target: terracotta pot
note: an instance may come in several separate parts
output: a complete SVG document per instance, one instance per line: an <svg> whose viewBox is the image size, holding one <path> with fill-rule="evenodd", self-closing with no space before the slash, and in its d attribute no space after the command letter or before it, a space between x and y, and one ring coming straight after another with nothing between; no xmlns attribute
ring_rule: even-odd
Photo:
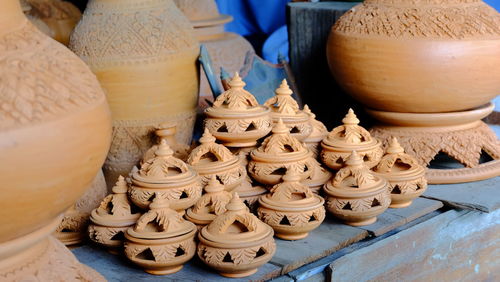
<svg viewBox="0 0 500 282"><path fill-rule="evenodd" d="M297 172L302 180L306 179L312 172L312 168L314 160L307 148L289 133L289 129L284 124L280 118L277 124L273 127L272 134L263 141L261 146L251 152L251 160L248 165L248 173L257 181L263 184L273 185L279 183L288 170L293 170Z"/></svg>
<svg viewBox="0 0 500 282"><path fill-rule="evenodd" d="M133 203L142 209L146 209L151 203L153 199L158 198L166 199L171 201L170 207L178 211L183 214L184 210L194 205L201 196L202 188L198 174L193 168L185 163L181 160L173 157L173 152L163 139L155 153L155 157L146 161L139 170L135 171L131 176L132 185L130 187L129 196Z"/></svg>
<svg viewBox="0 0 500 282"><path fill-rule="evenodd" d="M301 181L301 183L309 187L310 190L314 193L318 194L321 189L325 183L326 184L332 177L332 173L331 173L325 168L315 159L313 159L312 162L312 168L313 172L305 179Z"/></svg>
<svg viewBox="0 0 500 282"><path fill-rule="evenodd" d="M382 158L380 162L374 169L374 171L389 181L389 191L391 194L391 208L402 208L410 206L413 200L423 194L427 188L427 182L425 176L425 169L411 156L404 153L404 149L401 147L396 138L392 138L384 156Z"/></svg>
<svg viewBox="0 0 500 282"><path fill-rule="evenodd" d="M158 148L158 144L162 141L160 140L165 140L174 152L174 157L178 158L184 161L186 161L189 154L191 150L191 147L185 144L179 144L175 138L177 130L175 126L170 126L169 124L160 125L155 132L158 140L157 144L153 145L152 147L148 149L142 158L141 165L146 161L154 157L154 153Z"/></svg>
<svg viewBox="0 0 500 282"><path fill-rule="evenodd" d="M309 121L312 127L311 134L303 140L307 146L310 151L312 152L313 158L317 159L319 155L321 141L328 135L328 131L326 127L322 122L317 120L315 115L309 108L307 104L302 111L310 116Z"/></svg>
<svg viewBox="0 0 500 282"><path fill-rule="evenodd" d="M258 199L269 191L263 187L258 185L254 185L248 175L243 182L234 190L239 196L252 213L256 212L258 205Z"/></svg>
<svg viewBox="0 0 500 282"><path fill-rule="evenodd" d="M378 215L384 212L388 207L391 200L387 180L371 172L358 153L354 150L347 160L345 166L337 172L334 178L324 186L324 190L327 196L327 200L326 207L328 211L345 222L346 224L354 226L360 226L369 225L375 223Z"/></svg>
<svg viewBox="0 0 500 282"><path fill-rule="evenodd" d="M199 240L197 251L199 258L210 267L214 268L223 276L234 278L239 278L249 276L255 273L259 267L270 261L276 250L276 245L274 241L272 228L261 221L254 215L249 212L246 206L234 191L233 196L230 202L226 207L227 211L221 215L217 216L209 225L204 227L200 232L198 236Z"/></svg>
<svg viewBox="0 0 500 282"><path fill-rule="evenodd" d="M128 229L125 235L126 240L125 245L125 254L129 260L143 268L146 272L156 275L163 275L175 273L181 270L184 263L190 260L194 256L196 249L196 244L194 238L196 234L196 228L194 224L184 220L180 214L170 208L167 200L160 198L156 198L150 206L150 210L139 218L135 226Z"/></svg>
<svg viewBox="0 0 500 282"><path fill-rule="evenodd" d="M122 250L123 246L124 235L127 229L135 224L141 215L140 213L133 213L132 205L127 196L128 186L124 178L121 175L112 190L112 193L103 199L98 208L92 210L90 218L91 223L88 228L88 234L90 239L96 243L105 246L112 254L117 254Z"/></svg>
<svg viewBox="0 0 500 282"><path fill-rule="evenodd" d="M190 144L195 118L198 90L198 74L197 59L199 52L199 45L194 36L192 26L171 0L124 0L120 1L98 0L90 0L83 17L71 37L70 48L88 64L97 76L106 92L113 116L113 141L104 168L107 184L112 185L120 175L126 175L139 161L147 150L153 145L152 134L161 125L168 124L177 128L177 140L183 144Z"/></svg>
<svg viewBox="0 0 500 282"><path fill-rule="evenodd" d="M199 140L201 144L197 147L193 149L186 162L193 167L198 173L200 177L202 185L205 186L213 176L224 186L225 191L231 191L239 185L246 178L247 174L245 166L243 166L239 157L232 154L230 150L220 144L215 143L216 138L211 135L207 128L202 136Z"/></svg>
<svg viewBox="0 0 500 282"><path fill-rule="evenodd" d="M331 71L338 82L356 99L368 107L373 109L394 112L414 112L423 113L460 111L478 107L486 103L499 94L500 86L500 14L480 0L430 0L418 1L396 0L366 0L342 16L333 27L327 45L327 56Z"/></svg>
<svg viewBox="0 0 500 282"><path fill-rule="evenodd" d="M110 112L103 92L94 76L85 64L63 46L56 43L33 26L24 16L18 0L5 0L0 2L0 122L0 180L2 184L0 204L0 280L19 280L28 279L51 280L55 279L62 280L88 277L71 254L64 248L48 239L60 222L62 213L77 201L89 186L102 164L110 142L111 130ZM56 266L49 261L55 254L69 259Z"/></svg>
<svg viewBox="0 0 500 282"><path fill-rule="evenodd" d="M286 240L298 240L307 237L309 232L318 227L323 221L325 217L324 199L320 196L316 195L306 186L300 183L300 176L296 173L290 170L283 178L283 183L273 186L270 193L260 198L259 201L258 215L261 220L273 228L277 237Z"/></svg>
<svg viewBox="0 0 500 282"><path fill-rule="evenodd" d="M383 154L381 142L371 136L367 130L358 125L360 121L357 118L352 109L349 109L348 113L342 121L343 125L334 128L322 142L321 145L322 148L321 157L322 162L334 170L339 170L344 164L346 159L350 156L352 151L355 150L361 155L366 165L370 168L378 164L379 161Z"/></svg>

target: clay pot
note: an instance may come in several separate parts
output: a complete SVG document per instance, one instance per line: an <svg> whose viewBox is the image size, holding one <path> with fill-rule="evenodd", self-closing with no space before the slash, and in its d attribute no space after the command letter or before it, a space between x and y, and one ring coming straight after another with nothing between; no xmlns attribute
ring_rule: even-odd
<svg viewBox="0 0 500 282"><path fill-rule="evenodd" d="M309 232L318 227L323 221L325 217L324 199L314 193L306 186L300 183L300 176L291 170L283 178L283 182L274 186L269 194L261 197L259 201L258 215L260 219L273 228L277 237L286 240L298 240L307 237Z"/></svg>
<svg viewBox="0 0 500 282"><path fill-rule="evenodd" d="M167 200L160 198L155 198L150 206L150 210L139 218L136 224L133 228L129 228L125 234L125 254L129 260L143 268L146 272L156 275L165 275L174 273L180 271L185 263L191 259L194 255L196 250L196 244L194 239L196 232L196 226L192 223L184 220L180 214L170 208Z"/></svg>
<svg viewBox="0 0 500 282"><path fill-rule="evenodd" d="M265 106L259 105L257 101L253 95L244 89L245 84L236 72L230 83L230 89L219 95L212 107L205 109L206 118L204 124L211 134L221 141L228 147L251 147L257 145L257 140L267 135L271 130L271 121L269 108Z"/></svg>
<svg viewBox="0 0 500 282"><path fill-rule="evenodd" d="M222 276L234 278L239 278L249 276L255 273L259 267L270 261L276 250L276 246L273 236L274 233L271 227L265 224L254 215L249 212L246 206L234 191L233 196L230 202L226 207L227 211L221 215L217 216L211 223L203 228L198 235L199 241L197 252L200 259L210 267L216 269Z"/></svg>
<svg viewBox="0 0 500 282"><path fill-rule="evenodd" d="M359 125L359 120L354 113L352 109L349 109L348 113L342 121L343 125L334 128L321 143L322 151L320 156L323 163L334 170L338 170L343 166L346 159L350 156L352 151L356 150L361 156L366 165L371 168L378 164L379 161L383 154L381 142L376 139L371 137L370 133L365 129Z"/></svg>
<svg viewBox="0 0 500 282"><path fill-rule="evenodd" d="M83 17L75 29L71 37L70 48L86 62L97 76L106 92L113 116L113 141L104 168L107 184L111 185L116 182L118 175L125 175L138 163L145 153L153 144L153 132L162 125L176 126L177 132L176 140L183 144L190 144L195 119L198 91L198 71L197 60L199 52L199 45L195 38L191 25L171 0L123 0L119 1L99 0L90 0Z"/></svg>
<svg viewBox="0 0 500 282"><path fill-rule="evenodd" d="M100 169L109 146L111 134L111 118L105 96L98 82L85 64L63 46L55 42L40 31L27 20L23 13L18 0L0 0L0 110L0 180L1 185L0 209L0 280L18 280L37 279L42 281L78 279L87 279L89 275L81 271L82 267L67 249L52 241L49 236L60 223L63 212L73 205L84 193ZM68 259L56 265L51 260L56 254Z"/></svg>
<svg viewBox="0 0 500 282"><path fill-rule="evenodd" d="M247 176L238 187L234 190L239 196L252 213L257 210L258 203L258 199L264 194L268 192L264 187L258 185L254 185L251 180L249 176Z"/></svg>
<svg viewBox="0 0 500 282"><path fill-rule="evenodd" d="M96 243L105 246L111 253L118 254L123 247L124 234L129 227L133 226L141 215L140 213L133 213L132 209L132 205L127 196L128 187L124 178L121 175L112 190L112 193L104 198L100 204L100 206L92 211L90 218L91 223L88 228L88 234L90 239Z"/></svg>
<svg viewBox="0 0 500 282"><path fill-rule="evenodd" d="M229 149L228 149L222 145L215 143L216 138L211 135L207 128L202 136L199 140L201 144L197 147L193 149L186 162L193 167L197 171L200 176L201 182L204 187L208 182L213 176L224 186L225 191L231 191L239 185L247 175L245 166L243 166L239 157L232 154Z"/></svg>
<svg viewBox="0 0 500 282"><path fill-rule="evenodd" d="M195 205L186 211L185 218L190 221L196 224L199 230L204 226L210 223L214 220L216 216L223 214L226 210L226 206L229 202L231 198L231 194L229 192L225 191L225 187L217 180L215 176L212 176L207 184L204 189L205 193L196 203Z"/></svg>
<svg viewBox="0 0 500 282"><path fill-rule="evenodd" d="M314 193L318 194L321 189L332 177L332 173L325 168L315 159L313 159L312 162L312 168L313 172L305 179L301 181L301 183L309 187L310 190Z"/></svg>
<svg viewBox="0 0 500 282"><path fill-rule="evenodd" d="M300 110L298 104L292 96L293 92L288 85L286 79L284 79L279 87L275 91L275 96L267 100L264 105L269 107L271 110L271 117L275 125L280 118L289 130L291 135L300 141L302 141L308 137L312 132L313 128L310 122L310 115Z"/></svg>
<svg viewBox="0 0 500 282"><path fill-rule="evenodd" d="M176 127L168 124L164 124L159 127L155 132L158 139L158 143L149 148L144 155L141 161L141 165L146 161L154 157L154 153L158 148L158 144L162 141L160 140L165 140L170 147L174 152L174 157L181 159L181 160L186 161L190 151L191 147L187 145L183 144L179 144L175 138L176 132Z"/></svg>
<svg viewBox="0 0 500 282"><path fill-rule="evenodd" d="M343 220L346 224L354 226L360 226L369 225L375 223L378 215L384 212L388 207L390 203L390 195L387 180L371 172L357 152L353 151L347 160L344 167L338 171L333 179L324 186L324 190L327 198L326 209L335 216Z"/></svg>
<svg viewBox="0 0 500 282"><path fill-rule="evenodd" d="M425 176L425 169L416 161L414 157L404 153L404 149L401 147L396 138L392 138L384 156L382 158L380 162L374 169L375 172L389 181L389 190L391 194L391 208L402 208L410 206L413 200L423 194L427 188L427 182Z"/></svg>
<svg viewBox="0 0 500 282"><path fill-rule="evenodd" d="M133 203L144 210L150 205L152 200L156 198L171 200L170 207L182 213L188 208L194 205L201 196L202 188L198 174L193 168L185 163L181 160L173 157L173 152L163 139L155 153L155 157L146 161L141 168L132 174L131 179L132 184L130 187L129 196Z"/></svg>
<svg viewBox="0 0 500 282"><path fill-rule="evenodd" d="M500 87L500 14L480 0L413 1L399 0L367 0L353 8L341 17L332 28L327 46L327 57L333 76L354 98L368 107L373 109L394 112L408 112L427 113L459 111L478 107L486 103L498 95Z"/></svg>
<svg viewBox="0 0 500 282"><path fill-rule="evenodd" d="M309 122L312 126L312 130L308 137L303 140L307 146L312 153L314 159L318 158L320 149L320 144L323 139L328 135L328 131L325 125L320 121L316 120L316 115L309 109L308 105L305 105L303 111L305 113L309 115Z"/></svg>

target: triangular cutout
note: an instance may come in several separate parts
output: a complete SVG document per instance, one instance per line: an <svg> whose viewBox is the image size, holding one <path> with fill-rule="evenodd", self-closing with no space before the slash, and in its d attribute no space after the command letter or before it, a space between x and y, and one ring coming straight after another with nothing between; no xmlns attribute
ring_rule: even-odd
<svg viewBox="0 0 500 282"><path fill-rule="evenodd" d="M218 128L217 132L228 132L227 126L224 124L219 128Z"/></svg>
<svg viewBox="0 0 500 282"><path fill-rule="evenodd" d="M342 209L345 210L352 210L352 208L350 202L347 202Z"/></svg>
<svg viewBox="0 0 500 282"><path fill-rule="evenodd" d="M123 231L120 231L118 232L114 235L112 236L110 240L123 241L125 241L125 237Z"/></svg>
<svg viewBox="0 0 500 282"><path fill-rule="evenodd" d="M227 229L227 233L231 233L236 234L242 233L249 232L249 231L246 225L245 225L238 220L235 220Z"/></svg>
<svg viewBox="0 0 500 282"><path fill-rule="evenodd" d="M227 252L223 259L223 262L230 263L234 263L234 262L229 252Z"/></svg>
<svg viewBox="0 0 500 282"><path fill-rule="evenodd" d="M256 254L255 257L256 258L263 256L267 253L266 252L262 247L260 248L259 249Z"/></svg>
<svg viewBox="0 0 500 282"><path fill-rule="evenodd" d="M433 160L431 160L428 166L428 168L433 169L453 169L462 168L466 167L463 164L441 151L436 155L434 156Z"/></svg>
<svg viewBox="0 0 500 282"><path fill-rule="evenodd" d="M312 222L317 220L315 216L316 215L312 215L309 219L309 222Z"/></svg>
<svg viewBox="0 0 500 282"><path fill-rule="evenodd" d="M148 248L138 254L136 256L137 259L146 260L155 261L155 258L151 250L151 249Z"/></svg>
<svg viewBox="0 0 500 282"><path fill-rule="evenodd" d="M246 128L245 132L246 130L246 132L250 131L253 131L257 129L253 122Z"/></svg>
<svg viewBox="0 0 500 282"><path fill-rule="evenodd" d="M400 194L402 193L400 189L399 185L395 185L392 191L391 190L391 194Z"/></svg>
<svg viewBox="0 0 500 282"><path fill-rule="evenodd" d="M284 148L284 151L289 152L294 152L293 148L291 148L293 147L287 144L285 144L283 148Z"/></svg>
<svg viewBox="0 0 500 282"><path fill-rule="evenodd" d="M280 223L278 224L283 225L291 226L291 225L287 217L288 216L284 216L280 222Z"/></svg>
<svg viewBox="0 0 500 282"><path fill-rule="evenodd" d="M187 193L184 191L183 191L179 199L184 199L189 197Z"/></svg>
<svg viewBox="0 0 500 282"><path fill-rule="evenodd" d="M216 155L209 151L209 152L206 153L201 156L200 161L205 161L214 162L218 161L218 157L217 159Z"/></svg>
<svg viewBox="0 0 500 282"><path fill-rule="evenodd" d="M290 133L294 134L299 133L300 133L300 129L298 129L295 125L290 131Z"/></svg>
<svg viewBox="0 0 500 282"><path fill-rule="evenodd" d="M487 153L483 148L481 151L481 154L479 160L479 164L481 164L489 162L494 160L491 156L491 155Z"/></svg>
<svg viewBox="0 0 500 282"><path fill-rule="evenodd" d="M374 207L381 206L381 205L378 199L374 198L372 202L371 207Z"/></svg>
<svg viewBox="0 0 500 282"><path fill-rule="evenodd" d="M175 257L178 257L184 255L185 253L184 249L183 249L179 246L176 251Z"/></svg>
<svg viewBox="0 0 500 282"><path fill-rule="evenodd" d="M280 167L282 168L279 168L275 170L270 174L272 175L285 175L287 171L288 170L284 167Z"/></svg>
<svg viewBox="0 0 500 282"><path fill-rule="evenodd" d="M417 191L422 189L421 185L419 184L417 184L416 187L415 191L416 190Z"/></svg>
<svg viewBox="0 0 500 282"><path fill-rule="evenodd" d="M154 193L149 197L148 201L151 202L155 199L156 195L156 193Z"/></svg>

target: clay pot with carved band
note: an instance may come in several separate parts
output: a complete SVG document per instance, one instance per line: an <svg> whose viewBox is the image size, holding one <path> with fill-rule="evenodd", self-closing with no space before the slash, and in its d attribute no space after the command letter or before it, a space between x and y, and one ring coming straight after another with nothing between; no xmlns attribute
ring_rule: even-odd
<svg viewBox="0 0 500 282"><path fill-rule="evenodd" d="M237 192L242 201L247 205L251 212L256 212L258 204L258 200L261 195L265 194L269 191L262 186L253 184L251 179L248 175L237 188L233 191Z"/></svg>
<svg viewBox="0 0 500 282"><path fill-rule="evenodd" d="M197 105L199 78L197 60L199 53L199 46L189 22L171 0L123 0L119 1L99 0L90 0L81 20L72 34L69 47L86 62L97 76L107 94L113 117L113 141L104 168L107 184L112 185L120 175L126 175L140 160L145 152L153 145L152 134L161 125L176 126L177 132L176 140L183 144L190 144L194 125Z"/></svg>
<svg viewBox="0 0 500 282"><path fill-rule="evenodd" d="M141 165L146 161L154 157L154 153L158 148L160 142L164 139L170 147L174 152L174 157L178 158L184 161L186 161L190 151L191 147L185 144L178 143L175 138L176 134L176 126L172 126L168 124L163 124L159 126L155 133L158 139L158 143L149 148L144 155L141 161Z"/></svg>
<svg viewBox="0 0 500 282"><path fill-rule="evenodd" d="M245 166L242 165L240 157L233 155L229 149L220 144L215 143L216 138L211 135L207 128L202 136L199 140L201 144L197 147L193 149L186 162L193 167L197 171L200 176L202 185L206 185L213 175L223 186L226 191L231 191L239 185L247 175Z"/></svg>
<svg viewBox="0 0 500 282"><path fill-rule="evenodd" d="M381 142L371 136L367 130L357 124L360 122L351 108L347 114L342 121L343 125L334 128L321 143L322 150L320 156L323 163L334 170L338 170L343 166L346 159L350 156L352 151L356 150L361 156L366 165L370 168L374 167L379 161L383 154Z"/></svg>
<svg viewBox="0 0 500 282"><path fill-rule="evenodd" d="M196 224L199 230L200 229L214 220L216 216L223 214L226 210L226 206L229 202L231 198L231 194L224 189L225 187L218 181L213 174L208 183L204 188L205 194L197 201L195 205L187 210L185 216L186 219Z"/></svg>
<svg viewBox="0 0 500 282"><path fill-rule="evenodd" d="M325 125L320 121L316 119L316 115L311 111L307 104L305 105L303 111L304 113L309 114L309 121L312 127L311 133L303 140L309 149L312 153L314 158L318 158L320 149L320 144L323 139L328 135L328 131Z"/></svg>
<svg viewBox="0 0 500 282"><path fill-rule="evenodd" d="M425 169L417 162L415 158L405 153L403 148L401 147L396 138L392 138L387 149L385 154L377 166L372 170L389 181L389 190L391 194L391 208L403 208L411 205L412 201L424 193L427 188L427 182L425 176Z"/></svg>
<svg viewBox="0 0 500 282"><path fill-rule="evenodd" d="M289 130L285 125L280 118L272 130L272 134L263 141L260 147L250 152L251 160L248 165L248 173L257 181L264 184L273 185L279 183L288 170L294 170L298 173L301 180L305 179L311 174L314 160L306 146L290 134Z"/></svg>
<svg viewBox="0 0 500 282"><path fill-rule="evenodd" d="M212 107L205 109L206 118L204 123L209 132L224 144L229 147L251 147L257 145L257 140L267 135L271 130L271 120L269 107L259 105L257 101L253 95L244 89L245 84L237 72L230 82L230 89L218 96Z"/></svg>
<svg viewBox="0 0 500 282"><path fill-rule="evenodd" d="M319 192L324 185L325 184L332 178L332 173L325 168L315 159L313 159L312 162L312 168L313 172L305 179L301 181L301 183L309 187L313 193L319 194Z"/></svg>
<svg viewBox="0 0 500 282"><path fill-rule="evenodd" d="M259 267L270 261L276 250L276 245L273 237L274 233L272 228L258 219L257 217L249 212L247 207L241 200L237 194L233 192L232 199L226 207L226 212L218 216L208 225L203 228L198 235L199 241L197 252L200 259L210 267L218 271L222 276L234 278L239 278L249 276L257 272Z"/></svg>
<svg viewBox="0 0 500 282"><path fill-rule="evenodd" d="M161 198L156 198L152 202L148 211L138 219L134 227L128 229L125 235L126 240L125 245L125 254L129 260L143 268L146 272L156 275L165 275L174 273L180 271L185 263L191 259L195 254L196 250L195 236L197 231L196 226L192 223L183 219L181 215L169 207L169 202Z"/></svg>
<svg viewBox="0 0 500 282"><path fill-rule="evenodd" d="M124 234L129 227L133 226L141 215L140 213L133 213L132 204L127 197L128 187L124 178L121 175L112 190L112 193L104 198L98 208L94 209L91 213L90 219L91 223L88 227L88 234L90 239L94 242L107 248L112 254L118 254L123 247Z"/></svg>
<svg viewBox="0 0 500 282"><path fill-rule="evenodd" d="M201 196L202 191L202 187L200 179L196 171L190 166L181 160L173 157L173 152L167 144L163 139L155 153L155 157L146 161L141 168L132 174L131 179L132 184L130 187L129 196L133 203L145 210L150 204L153 199L158 198L166 199L170 201L170 207L182 213L188 208L194 205Z"/></svg>
<svg viewBox="0 0 500 282"><path fill-rule="evenodd" d="M324 199L314 193L306 186L300 183L300 176L291 170L283 178L283 182L273 186L269 194L262 196L259 200L258 216L264 222L273 228L277 237L286 240L298 240L307 237L309 232L318 227L323 221L325 217Z"/></svg>
<svg viewBox="0 0 500 282"><path fill-rule="evenodd" d="M338 171L333 179L324 186L327 199L326 207L328 211L345 222L346 224L354 226L360 226L369 225L376 222L377 216L385 211L388 207L390 203L390 194L388 190L388 182L384 178L373 173L366 165L363 161L360 155L353 151L346 161L345 166Z"/></svg>

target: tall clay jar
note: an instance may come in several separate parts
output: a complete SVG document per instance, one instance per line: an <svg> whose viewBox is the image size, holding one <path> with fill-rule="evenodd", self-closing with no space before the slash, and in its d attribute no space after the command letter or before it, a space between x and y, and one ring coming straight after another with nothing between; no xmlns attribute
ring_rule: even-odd
<svg viewBox="0 0 500 282"><path fill-rule="evenodd" d="M119 174L126 175L152 145L155 128L169 123L177 128L177 139L180 143L189 144L194 124L198 90L198 69L196 64L200 46L194 37L191 25L171 0L90 0L80 22L75 29L70 41L70 48L86 62L97 76L106 92L113 118L113 137L111 147L104 167L104 171L108 185L115 183Z"/></svg>
<svg viewBox="0 0 500 282"><path fill-rule="evenodd" d="M91 183L103 163L110 143L111 131L111 118L105 96L96 78L82 61L63 46L45 35L29 22L23 14L18 0L2 0L0 6L0 198L0 281L37 281L100 280L104 278L79 264L73 255L60 243L49 236L60 223L62 213L73 205Z"/></svg>

